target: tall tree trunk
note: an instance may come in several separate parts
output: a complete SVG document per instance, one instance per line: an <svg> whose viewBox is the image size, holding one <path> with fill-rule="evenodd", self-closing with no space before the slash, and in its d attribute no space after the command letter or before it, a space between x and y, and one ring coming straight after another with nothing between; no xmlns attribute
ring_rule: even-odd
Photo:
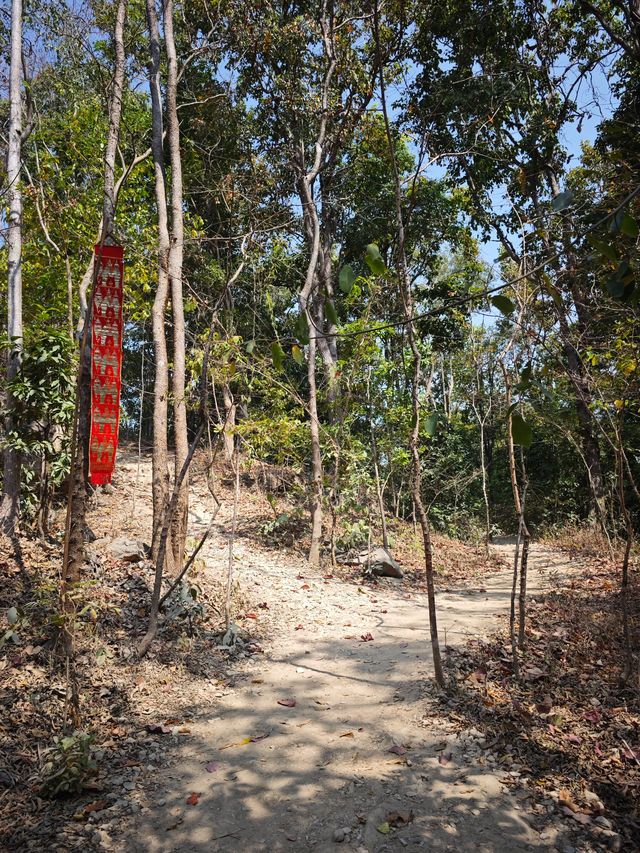
<svg viewBox="0 0 640 853"><path fill-rule="evenodd" d="M180 133L177 104L178 66L173 24L173 0L164 0L164 20L165 46L168 64L166 94L167 116L167 133L171 170L171 240L169 254L169 274L173 319L173 354L172 385L174 416L175 476L177 480L188 454L189 449L185 392L185 356L186 352L183 289L183 261L184 237L182 164L180 146ZM188 505L188 472L181 486L172 528L172 539L173 555L177 571L181 570L183 564L187 531Z"/></svg>
<svg viewBox="0 0 640 853"><path fill-rule="evenodd" d="M155 360L152 473L153 516L152 559L157 560L162 523L170 495L170 481L168 463L168 445L167 441L169 381L167 345L165 327L165 316L169 291L169 249L170 245L163 144L163 122L160 72L161 60L159 28L155 0L146 0L146 9L150 40L151 61L149 67L149 83L152 111L152 153L154 165L155 193L158 222L158 282L152 310L152 326ZM165 553L172 556L173 551L170 545Z"/></svg>
<svg viewBox="0 0 640 853"><path fill-rule="evenodd" d="M431 644L435 678L438 685L444 688L445 682L439 644L433 565L433 555L429 524L422 497L422 476L419 450L420 410L419 391L421 372L421 357L416 338L413 314L413 300L407 266L405 243L405 230L402 200L402 187L395 154L395 147L388 114L383 66L380 61L379 0L375 0L373 11L375 47L378 58L381 103L394 182L396 233L397 242L396 249L397 269L404 310L407 335L413 359L411 387L412 413L412 424L409 440L409 446L412 463L412 498L422 533L424 548Z"/></svg>
<svg viewBox="0 0 640 853"><path fill-rule="evenodd" d="M484 417L478 417L479 422L480 432L479 438L481 463L482 484L483 498L485 510L485 552L488 559L490 553L491 529L490 506L487 482L487 470L485 450L485 421Z"/></svg>
<svg viewBox="0 0 640 853"><path fill-rule="evenodd" d="M559 324L564 357L563 367L574 389L576 410L578 418L580 438L589 481L590 499L589 519L591 524L600 526L604 532L606 525L606 499L600 447L594 428L594 417L592 408L593 396L588 377L572 335L568 312L561 300L553 301ZM581 340L591 324L586 300L581 293L577 280L578 264L573 246L574 227L570 214L566 211L562 215L562 237L566 266L564 271L556 260L553 266L559 278L565 280L566 288L571 295ZM549 186L554 196L559 195L560 189L557 178L552 168L548 167ZM534 207L539 210L537 194L533 198ZM551 247L545 234L545 245L550 253Z"/></svg>
<svg viewBox="0 0 640 853"><path fill-rule="evenodd" d="M11 46L9 92L10 109L8 135L7 168L9 215L7 242L8 253L7 332L10 342L8 354L7 379L11 382L17 375L21 365L23 331L22 308L22 199L20 174L21 166L22 104L21 90L22 78L22 0L12 0L11 21ZM21 463L19 451L7 447L4 452L2 500L0 504L0 529L10 535L14 534L19 517ZM16 426L14 415L16 406L10 393L6 401L5 433L10 433Z"/></svg>
<svg viewBox="0 0 640 853"><path fill-rule="evenodd" d="M491 517L488 487L488 472L486 446L486 422L490 415L492 406L491 392L489 396L488 405L485 410L483 399L484 389L483 372L481 363L482 353L482 345L475 364L475 392L472 397L471 404L479 426L479 443L482 485L483 499L485 511L485 554L488 559L490 555L491 525Z"/></svg>
<svg viewBox="0 0 640 853"><path fill-rule="evenodd" d="M388 535L384 502L383 490L380 479L377 444L373 416L371 396L371 369L370 366L367 375L367 398L369 413L372 459L373 463L376 492L380 516L383 546L388 551Z"/></svg>
<svg viewBox="0 0 640 853"><path fill-rule="evenodd" d="M590 491L590 508L589 517L592 524L599 524L604 530L606 515L606 498L599 443L593 429L592 394L587 376L580 357L571 339L568 321L563 309L559 313L560 329L565 359L565 369L575 393L575 403L584 460L586 464Z"/></svg>
<svg viewBox="0 0 640 853"><path fill-rule="evenodd" d="M320 256L320 224L313 189L317 170L314 162L314 168L307 174L300 174L298 180L298 191L303 209L303 220L306 238L309 249L309 257L304 284L299 296L300 309L306 320L309 333L308 358L307 366L309 427L311 448L310 514L311 518L311 542L308 558L311 565L319 565L321 552L323 520L323 481L324 477L321 451L317 401L316 358L318 347L318 329L322 320L322 313L317 311L318 295L318 264ZM303 159L298 162L298 171L303 172ZM315 157L319 169L319 157Z"/></svg>
<svg viewBox="0 0 640 853"><path fill-rule="evenodd" d="M312 474L310 507L311 521L311 542L308 559L310 564L318 566L320 562L322 538L323 518L323 470L321 453L320 436L317 402L316 371L316 334L310 323L310 335L308 353L308 368L310 433L312 457ZM307 310L307 318L310 322L310 313Z"/></svg>
<svg viewBox="0 0 640 853"><path fill-rule="evenodd" d="M501 358L499 362L504 377L507 407L509 412L507 426L507 445L509 468L515 510L518 520L517 546L516 555L520 554L519 561L520 583L519 599L518 644L519 648L523 649L525 644L527 571L530 535L526 520L524 508L524 499L528 485L524 454L521 457L522 497L519 486L516 467L511 408L512 392L512 382L504 362ZM517 659L514 657L514 673L517 669ZM516 560L516 573L518 569L518 564ZM515 587L512 595L515 596ZM514 628L512 623L512 633Z"/></svg>
<svg viewBox="0 0 640 853"><path fill-rule="evenodd" d="M91 314L98 270L91 263L92 277L91 294L83 315L75 421L72 445L72 465L67 512L67 524L63 576L63 598L70 585L79 581L84 561L84 551L91 409ZM124 33L126 21L127 0L118 0L113 39L115 59L113 76L108 108L109 122L105 149L103 181L104 192L100 244L112 236L115 218L116 198L114 174L120 127L125 76L125 62Z"/></svg>
<svg viewBox="0 0 640 853"><path fill-rule="evenodd" d="M614 450L616 465L616 474L618 497L621 517L624 524L626 540L621 569L621 586L620 590L624 652L624 661L622 669L622 683L626 684L633 674L635 667L635 651L632 639L631 621L629 597L629 565L631 552L635 539L633 521L626 502L625 471L625 455L623 437L623 418L621 413L615 425L615 439ZM631 487L635 490L634 478L630 477Z"/></svg>

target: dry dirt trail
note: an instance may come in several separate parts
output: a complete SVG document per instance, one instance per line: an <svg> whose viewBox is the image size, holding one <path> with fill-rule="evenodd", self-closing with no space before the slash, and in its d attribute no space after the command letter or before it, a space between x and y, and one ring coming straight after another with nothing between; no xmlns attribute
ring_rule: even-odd
<svg viewBox="0 0 640 853"><path fill-rule="evenodd" d="M140 774L137 785L140 812L114 828L113 848L123 851L361 851L502 851L553 850L558 840L531 828L524 805L501 782L505 777L490 751L485 750L481 733L446 717L446 697L441 722L422 721L431 670L426 599L389 581L374 591L312 572L300 561L298 575L290 562L284 570L274 553L256 553L247 539L237 543L237 576L242 586L260 585L260 594L278 614L278 630L260 655L248 659L241 679L212 707L199 707L187 737L174 740L167 767ZM481 590L443 592L437 597L442 645L463 644L469 637L485 635L495 627L498 614L508 612L510 571L488 577ZM547 584L549 555L534 547L530 575L531 590ZM220 560L224 540L214 534L208 553ZM196 503L191 523L205 524ZM399 828L384 827L393 811ZM292 708L278 700L296 700Z"/></svg>

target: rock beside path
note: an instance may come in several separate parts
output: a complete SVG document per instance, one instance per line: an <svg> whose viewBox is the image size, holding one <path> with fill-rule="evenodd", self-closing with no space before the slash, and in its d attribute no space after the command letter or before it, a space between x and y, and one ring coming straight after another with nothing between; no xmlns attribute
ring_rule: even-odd
<svg viewBox="0 0 640 853"><path fill-rule="evenodd" d="M384 547L378 547L369 552L363 552L351 559L345 558L340 561L347 565L359 565L368 568L374 575L401 579L405 576L400 565Z"/></svg>
<svg viewBox="0 0 640 853"><path fill-rule="evenodd" d="M131 539L124 537L120 537L113 540L107 545L107 549L110 555L117 560L125 562L137 562L146 558L149 552L149 548L142 540Z"/></svg>

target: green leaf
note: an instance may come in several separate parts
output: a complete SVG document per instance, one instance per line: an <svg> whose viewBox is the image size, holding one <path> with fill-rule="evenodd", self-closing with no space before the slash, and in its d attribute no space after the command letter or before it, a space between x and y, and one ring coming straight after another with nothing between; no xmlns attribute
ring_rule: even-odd
<svg viewBox="0 0 640 853"><path fill-rule="evenodd" d="M588 235L587 239L591 246L604 258L614 261L618 259L618 255L614 247L603 241L598 239L592 235Z"/></svg>
<svg viewBox="0 0 640 853"><path fill-rule="evenodd" d="M542 276L542 282L546 292L552 299L557 308L562 308L562 298L557 288L549 276L543 273Z"/></svg>
<svg viewBox="0 0 640 853"><path fill-rule="evenodd" d="M434 436L437 430L439 417L437 412L434 412L427 416L424 422L424 430L427 436L431 438Z"/></svg>
<svg viewBox="0 0 640 853"><path fill-rule="evenodd" d="M284 357L284 352L279 341L277 341L272 344L271 349L272 360L275 367L277 371L281 371L283 367Z"/></svg>
<svg viewBox="0 0 640 853"><path fill-rule="evenodd" d="M613 235L618 235L621 230L623 220L626 214L622 210L618 210L612 217L609 227L609 233Z"/></svg>
<svg viewBox="0 0 640 853"><path fill-rule="evenodd" d="M292 352L292 356L295 362L300 365L304 364L304 356L302 350L297 344L293 344L291 352Z"/></svg>
<svg viewBox="0 0 640 853"><path fill-rule="evenodd" d="M625 283L616 275L608 279L605 284L605 288L611 297L618 299L623 297L625 290Z"/></svg>
<svg viewBox="0 0 640 853"><path fill-rule="evenodd" d="M386 270L386 266L377 245L374 243L367 245L365 252L365 261L371 272L375 275L383 275Z"/></svg>
<svg viewBox="0 0 640 853"><path fill-rule="evenodd" d="M633 286L629 292L628 286L634 282L634 274L628 260L624 259L618 266L613 276L610 277L605 284L605 288L612 297L618 299L623 298L633 291Z"/></svg>
<svg viewBox="0 0 640 853"><path fill-rule="evenodd" d="M325 305L325 310L327 318L332 325L338 325L338 316L334 304L331 300L327 299Z"/></svg>
<svg viewBox="0 0 640 853"><path fill-rule="evenodd" d="M340 270L339 277L339 285L342 292L348 295L351 291L356 278L355 273L350 265L346 265Z"/></svg>
<svg viewBox="0 0 640 853"><path fill-rule="evenodd" d="M16 607L10 607L7 612L7 620L10 625L15 625L18 621L18 613Z"/></svg>
<svg viewBox="0 0 640 853"><path fill-rule="evenodd" d="M634 239L638 237L639 233L638 223L634 218L627 213L625 213L620 224L620 229L622 233Z"/></svg>
<svg viewBox="0 0 640 853"><path fill-rule="evenodd" d="M376 828L378 832L385 835L390 833L390 824L386 821L377 826Z"/></svg>
<svg viewBox="0 0 640 853"><path fill-rule="evenodd" d="M574 197L573 193L569 191L565 191L557 194L552 200L552 206L554 210L560 212L570 207L574 201Z"/></svg>
<svg viewBox="0 0 640 853"><path fill-rule="evenodd" d="M295 333L299 343L304 345L309 343L309 329L306 314L302 313L297 318L295 324Z"/></svg>
<svg viewBox="0 0 640 853"><path fill-rule="evenodd" d="M256 342L255 340L250 340L246 343L245 350L249 355L253 354L255 348Z"/></svg>
<svg viewBox="0 0 640 853"><path fill-rule="evenodd" d="M508 316L514 311L516 306L509 298L502 294L498 294L491 299L491 304L503 314L503 315Z"/></svg>
<svg viewBox="0 0 640 853"><path fill-rule="evenodd" d="M523 369L520 373L519 381L515 387L517 391L521 392L526 390L530 387L532 379L532 368L531 363L528 363Z"/></svg>
<svg viewBox="0 0 640 853"><path fill-rule="evenodd" d="M531 427L522 417L518 412L514 412L511 416L512 431L514 443L528 449L531 445L533 438L533 433Z"/></svg>

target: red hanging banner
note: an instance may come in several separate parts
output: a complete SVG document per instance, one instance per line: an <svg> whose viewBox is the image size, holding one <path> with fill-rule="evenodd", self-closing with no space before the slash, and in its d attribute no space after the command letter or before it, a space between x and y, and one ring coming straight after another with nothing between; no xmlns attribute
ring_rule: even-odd
<svg viewBox="0 0 640 853"><path fill-rule="evenodd" d="M117 450L120 405L123 319L122 307L123 297L123 246L96 244L94 262L97 268L92 317L91 380L91 424L89 454L89 479L92 484L99 485L110 483Z"/></svg>

